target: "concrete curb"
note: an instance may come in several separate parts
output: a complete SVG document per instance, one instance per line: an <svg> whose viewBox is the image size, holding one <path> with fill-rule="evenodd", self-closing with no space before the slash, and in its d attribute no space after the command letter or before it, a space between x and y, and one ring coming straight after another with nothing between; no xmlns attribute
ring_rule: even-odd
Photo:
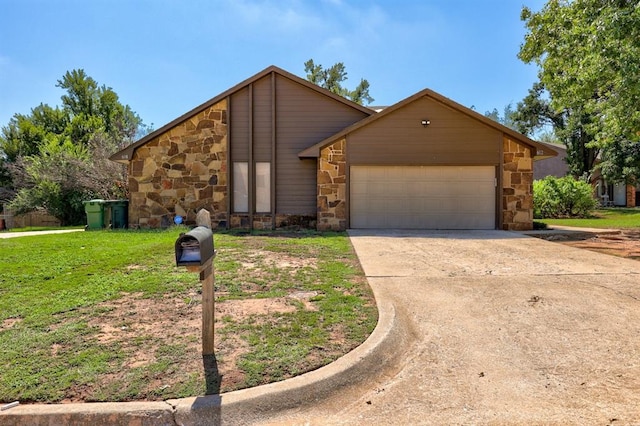
<svg viewBox="0 0 640 426"><path fill-rule="evenodd" d="M175 425L173 407L165 402L140 402L112 403L105 403L30 405L21 405L0 413L0 423L4 426L16 426L20 425L41 426L66 425L70 426L91 424L96 425L137 425L141 426L170 425Z"/></svg>
<svg viewBox="0 0 640 426"><path fill-rule="evenodd" d="M21 425L102 425L213 425L223 424L248 425L264 421L285 411L319 404L350 389L370 383L383 376L393 374L401 368L402 352L397 348L411 346L415 340L415 333L408 320L390 301L380 297L372 285L379 313L378 323L373 332L363 344L334 362L314 371L280 382L218 395L212 395L156 402L104 403L89 403L46 405L22 405L0 413L0 424L8 426Z"/></svg>
<svg viewBox="0 0 640 426"><path fill-rule="evenodd" d="M166 401L176 407L176 423L182 425L205 425L226 423L236 425L249 425L264 421L271 417L292 409L300 409L306 406L318 405L333 396L337 396L351 388L375 381L379 377L400 369L402 351L397 348L412 344L413 339L411 330L404 319L390 302L378 299L379 321L374 331L364 343L338 360L317 370L284 381L225 394Z"/></svg>

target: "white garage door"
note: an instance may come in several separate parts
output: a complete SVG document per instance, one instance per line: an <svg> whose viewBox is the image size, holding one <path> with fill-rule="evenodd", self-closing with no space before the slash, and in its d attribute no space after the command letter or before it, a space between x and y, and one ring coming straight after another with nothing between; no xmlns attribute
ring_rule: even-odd
<svg viewBox="0 0 640 426"><path fill-rule="evenodd" d="M445 229L494 229L496 195L495 166L351 166L350 171L350 228Z"/></svg>

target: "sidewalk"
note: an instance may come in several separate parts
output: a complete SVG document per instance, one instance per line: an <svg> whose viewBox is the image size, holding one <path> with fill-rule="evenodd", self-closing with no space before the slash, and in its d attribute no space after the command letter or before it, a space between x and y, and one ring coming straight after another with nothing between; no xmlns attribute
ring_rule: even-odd
<svg viewBox="0 0 640 426"><path fill-rule="evenodd" d="M0 232L0 239L4 239L21 237L30 236L34 236L50 234L59 234L77 232L84 231L84 229L65 229L61 230L38 231L16 232Z"/></svg>

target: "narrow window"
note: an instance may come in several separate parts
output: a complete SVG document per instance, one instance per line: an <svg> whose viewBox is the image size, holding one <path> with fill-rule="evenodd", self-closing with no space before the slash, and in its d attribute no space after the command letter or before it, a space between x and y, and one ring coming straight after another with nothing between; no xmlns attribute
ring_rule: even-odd
<svg viewBox="0 0 640 426"><path fill-rule="evenodd" d="M256 212L261 213L266 213L271 211L271 184L270 180L271 175L269 162L256 162Z"/></svg>
<svg viewBox="0 0 640 426"><path fill-rule="evenodd" d="M245 213L249 211L248 204L248 162L235 162L233 166L233 179L234 193L233 191L234 199L234 212Z"/></svg>

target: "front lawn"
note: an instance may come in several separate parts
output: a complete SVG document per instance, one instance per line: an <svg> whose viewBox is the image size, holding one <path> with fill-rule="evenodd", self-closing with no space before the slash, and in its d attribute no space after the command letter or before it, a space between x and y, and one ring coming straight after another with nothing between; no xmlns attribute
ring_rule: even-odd
<svg viewBox="0 0 640 426"><path fill-rule="evenodd" d="M174 242L184 227L162 231L99 231L0 239L0 401L45 402L159 400L232 390L280 380L320 367L356 347L372 332L378 316L374 300L345 233L249 234L219 233L215 235L216 319L216 357L214 368L201 357L201 296L198 275L174 266ZM208 364L208 372L217 371L218 384L205 380L204 366Z"/></svg>
<svg viewBox="0 0 640 426"><path fill-rule="evenodd" d="M594 211L593 217L582 219L536 219L537 222L541 222L547 224L550 228L554 225L576 227L599 228L621 229L640 228L640 208L605 208Z"/></svg>

